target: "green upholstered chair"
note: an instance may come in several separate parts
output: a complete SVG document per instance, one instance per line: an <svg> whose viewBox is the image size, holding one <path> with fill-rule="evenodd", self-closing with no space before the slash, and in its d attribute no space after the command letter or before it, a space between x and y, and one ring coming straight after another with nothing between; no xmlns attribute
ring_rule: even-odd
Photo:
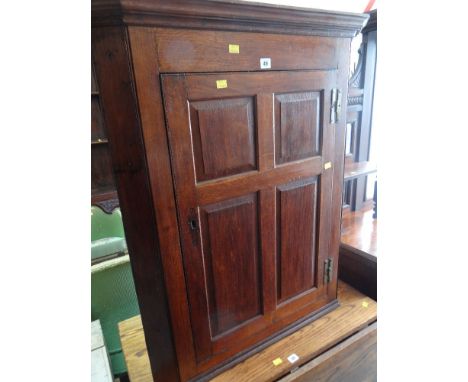
<svg viewBox="0 0 468 382"><path fill-rule="evenodd" d="M128 255L126 248L124 233L120 210L116 208L112 214L107 214L97 207L92 207L92 232L91 255L93 260L118 253L122 255L91 265L91 321L99 319L105 339L106 344L110 357L114 377L127 371L122 351L118 330L118 322L139 314L139 309Z"/></svg>
<svg viewBox="0 0 468 382"><path fill-rule="evenodd" d="M92 221L91 228L91 256L92 260L118 253L122 253L126 251L126 244L124 231L120 209L116 208L111 214L106 213L98 207L92 206L91 209L91 217Z"/></svg>

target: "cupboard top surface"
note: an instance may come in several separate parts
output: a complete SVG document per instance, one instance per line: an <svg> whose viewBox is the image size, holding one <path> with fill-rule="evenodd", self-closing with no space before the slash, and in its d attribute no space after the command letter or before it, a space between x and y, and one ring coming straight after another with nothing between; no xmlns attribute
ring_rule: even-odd
<svg viewBox="0 0 468 382"><path fill-rule="evenodd" d="M291 34L316 35L342 37L354 37L365 24L370 16L366 14L359 14L280 5L240 1L198 0L92 0L92 26L118 25L123 24L130 25L175 27L222 30L229 30Z"/></svg>

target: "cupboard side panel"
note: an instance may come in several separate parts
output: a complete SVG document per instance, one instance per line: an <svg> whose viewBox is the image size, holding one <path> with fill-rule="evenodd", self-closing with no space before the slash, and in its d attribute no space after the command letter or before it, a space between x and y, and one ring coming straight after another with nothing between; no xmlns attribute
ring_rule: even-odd
<svg viewBox="0 0 468 382"><path fill-rule="evenodd" d="M147 344L148 352L151 361L153 377L168 381L180 381L171 324L169 318L168 304L161 260L161 253L157 233L156 219L152 197L145 151L136 98L127 31L124 27L92 28L92 41L94 62L101 95L105 121L108 130L109 142L112 160L131 262Z"/></svg>

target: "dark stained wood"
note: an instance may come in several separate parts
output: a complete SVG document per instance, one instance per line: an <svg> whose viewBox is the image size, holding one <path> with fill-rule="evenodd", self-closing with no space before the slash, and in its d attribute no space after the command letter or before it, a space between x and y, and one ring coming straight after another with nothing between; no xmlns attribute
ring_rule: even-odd
<svg viewBox="0 0 468 382"><path fill-rule="evenodd" d="M217 30L226 30L285 34L316 35L340 37L353 37L367 21L368 15L280 5L256 3L251 3L235 0L224 1L214 0L118 0L92 0L92 24L96 26L106 26L118 24L149 26L155 26Z"/></svg>
<svg viewBox="0 0 468 382"><path fill-rule="evenodd" d="M157 33L157 40L160 68L161 72L206 72L251 71L260 69L260 58L267 57L271 59L271 70L328 69L335 69L338 64L337 43L336 38L312 36L299 36L237 32L211 31L199 31L195 33L189 30L167 29L158 28ZM229 53L229 44L238 45L239 53Z"/></svg>
<svg viewBox="0 0 468 382"><path fill-rule="evenodd" d="M252 101L244 96L255 89L261 89L262 94L275 89L284 89L290 93L308 86L317 91L300 97L294 112L282 117L283 123L298 129L318 131L318 126L330 126L323 110L327 102L317 102L315 94L330 94L336 72L308 72L279 74L273 77L271 73L222 74L229 87L218 89L214 75L163 75L163 87L168 131L173 161L175 187L191 313L195 349L200 371L204 371L215 362L221 363L237 351L254 344L251 339L255 335L257 339L270 337L275 324L279 328L293 323L298 314L313 314L317 309L330 303L337 297L328 297L323 279L315 276L328 254L326 245L316 252L315 239L327 244L330 220L324 215L323 220L317 212L329 210L331 198L321 190L322 198L318 198L317 183L323 189L331 189L331 174L322 168L322 159L315 150L309 153L320 164L313 173L308 173L314 180L303 179L290 183L290 179L297 179L297 169L304 165L290 157L289 163L278 167L271 164L264 170L250 171L247 175L239 174L239 165L246 162L249 152L265 158L262 148L269 153L274 152L273 141L266 135L258 136L257 115L270 115L273 120L273 104L261 104L266 109L253 109ZM279 197L276 207L279 224L276 235L279 263L277 281L280 286L277 307L269 312L259 310L265 289L260 282L259 267L261 263L274 264L275 253L262 250L263 246L258 240L258 209L263 216L262 226L277 226L275 215L268 216L261 211L263 204L257 207L257 193L265 187L273 191L278 187ZM199 182L200 174L216 179L217 193L209 205L202 196L205 184ZM329 158L333 135L322 137L323 155ZM241 180L249 192L240 194L238 184ZM193 135L209 136L209 140L200 138L198 144ZM302 123L308 116L313 122L313 126ZM227 176L237 166L236 177ZM303 277L296 273L297 268L304 270ZM303 227L303 231L297 231L296 224ZM319 138L313 137L315 147ZM262 180L268 178L268 187ZM230 82L234 84L233 89L229 89ZM233 95L241 98L225 98Z"/></svg>
<svg viewBox="0 0 468 382"><path fill-rule="evenodd" d="M112 167L111 157L107 145L96 145L92 147L91 154L91 186L92 194L101 194L105 191L110 191L114 189L114 179Z"/></svg>
<svg viewBox="0 0 468 382"><path fill-rule="evenodd" d="M196 180L200 181L218 178L256 169L257 165L255 145L256 139L256 131L254 117L254 97L245 97L216 100L207 100L189 103L190 111L191 134L195 153L194 157L196 169ZM221 128L229 123L230 129Z"/></svg>
<svg viewBox="0 0 468 382"><path fill-rule="evenodd" d="M108 203L106 202L114 203L115 199L117 202L116 208L118 205L118 195L116 190L112 189L107 191L99 190L100 192L97 194L92 195L91 200L91 204L94 205L98 205L98 206L102 203Z"/></svg>
<svg viewBox="0 0 468 382"><path fill-rule="evenodd" d="M321 122L320 113L323 108L323 95L319 92L308 92L304 93L291 93L275 94L275 119L276 163L280 164L320 155L319 148L321 133Z"/></svg>
<svg viewBox="0 0 468 382"><path fill-rule="evenodd" d="M130 65L126 30L120 27L92 29L92 40L95 66L102 96L105 119L108 129L113 164L124 221L127 245L129 250L136 291L139 297L139 305L146 331L147 345L150 353L154 355L152 359L153 374L164 380L171 381L179 381L178 368L167 307L167 300L161 263L161 257L156 232L156 223L152 208L151 193L145 159L145 152L141 133Z"/></svg>
<svg viewBox="0 0 468 382"><path fill-rule="evenodd" d="M318 208L317 201L317 178L312 178L308 180L290 183L284 186L277 187L278 198L277 205L278 237L277 260L278 290L278 302L284 301L316 286L315 274L317 257L315 239L317 235L316 224Z"/></svg>
<svg viewBox="0 0 468 382"><path fill-rule="evenodd" d="M321 381L338 382L372 382L377 381L377 323L375 323L357 333L310 362L288 376L281 379L277 382L317 382Z"/></svg>
<svg viewBox="0 0 468 382"><path fill-rule="evenodd" d="M97 82L93 63L91 63L91 204L103 203L117 198L117 192L112 167L111 158L102 110L99 90Z"/></svg>
<svg viewBox="0 0 468 382"><path fill-rule="evenodd" d="M331 219L333 223L330 234L330 241L328 250L330 256L338 256L341 233L340 225L342 210L342 196L344 168L345 129L346 121L343 116L337 123L332 125L334 128L334 136L332 140L333 144L334 159L333 186L332 197ZM348 71L343 68L349 68L349 56L350 42L341 38L339 49L343 52L349 53L340 55L339 67L344 69L338 72L337 84L339 89L342 89L343 94L347 94L348 84ZM336 295L336 283L329 283L330 292ZM338 267L333 269L333 277L338 277ZM342 116L346 115L346 110L342 109Z"/></svg>
<svg viewBox="0 0 468 382"><path fill-rule="evenodd" d="M295 92L315 90L322 90L323 82L333 80L336 75L337 69L329 70L280 71L279 72L271 71L245 73L235 73L227 72L202 75L198 74L186 75L187 95L190 100L197 99L203 99L203 97L234 97L238 96L242 97L248 95L262 93L262 94ZM218 89L216 83L219 80L225 80L227 84L226 88ZM329 101L327 98L324 103Z"/></svg>
<svg viewBox="0 0 468 382"><path fill-rule="evenodd" d="M286 182L293 181L299 178L309 177L321 173L323 165L323 159L317 156L306 160L298 161L293 164L267 169L261 172L250 172L246 173L241 176L234 176L209 182L199 184L197 188L198 197L201 203L213 203L221 198L220 193L224 192L223 196L235 196L254 191L257 189L266 189L276 184L279 178Z"/></svg>
<svg viewBox="0 0 468 382"><path fill-rule="evenodd" d="M160 245L165 282L169 287L165 290L168 298L172 327L177 353L177 357L172 360L182 366L178 370L180 380L187 380L195 369L195 351L193 347L192 328L189 318L189 310L180 244L168 144L166 136L166 131L162 98L161 97L155 33L153 28L129 28L129 37L134 69L136 90L145 146L154 148L146 151L146 158L148 165L149 175L156 218L159 223L157 236ZM153 341L154 346L160 346L158 336L165 336L171 332L162 332L157 327L157 320L147 327L143 319L147 341ZM159 351L165 351L163 347L159 347L154 351L149 353L151 364L155 367L160 364ZM158 311L160 302L151 295L137 296ZM154 320L159 317L148 312L148 319ZM179 380L173 376L168 376L167 381ZM136 252L132 255L140 257L140 253ZM143 280L152 285L153 281ZM174 368L173 364L164 367ZM167 372L177 372L177 370L168 370ZM139 189L134 189L137 194Z"/></svg>
<svg viewBox="0 0 468 382"><path fill-rule="evenodd" d="M99 91L95 73L94 66L93 62L91 62L91 94L94 95L98 95L99 93Z"/></svg>
<svg viewBox="0 0 468 382"><path fill-rule="evenodd" d="M97 95L91 96L91 140L94 141L105 139L107 136L105 130L104 125L99 99Z"/></svg>
<svg viewBox="0 0 468 382"><path fill-rule="evenodd" d="M339 277L363 293L375 300L377 300L377 257L369 254L358 249L342 243L340 247Z"/></svg>
<svg viewBox="0 0 468 382"><path fill-rule="evenodd" d="M186 106L188 97L184 97L185 91L184 75L163 77L162 87L164 91L164 99L168 130L168 134L171 142L171 154L179 220L179 230L181 238L181 245L184 251L183 258L185 271L185 276L190 307L190 315L195 352L198 361L205 359L212 353L210 337L208 301L206 297L204 267L201 247L200 228L192 229L192 222L195 221L196 227L200 227L198 205L196 201L195 174L193 170L193 158L192 154L189 116ZM172 101L168 105L168 100ZM174 142L179 142L175 146Z"/></svg>
<svg viewBox="0 0 468 382"><path fill-rule="evenodd" d="M260 264L259 254L260 250L258 219L258 209L257 194L253 193L241 197L202 207L201 228L203 237L206 270L208 295L210 299L210 310L211 336L214 338L256 316L261 313Z"/></svg>
<svg viewBox="0 0 468 382"><path fill-rule="evenodd" d="M365 20L363 16L233 2L218 2L191 0L169 2L138 0L94 0L93 5L93 44L101 104L109 134L108 141L118 188L153 376L165 381L207 380L337 307L336 296L340 199L344 142L344 122L330 124L331 90L338 87L346 94L347 60L350 39ZM241 52L230 54L225 66L221 54L237 35ZM263 48L274 60L271 70L259 71L258 66ZM324 281L324 261L330 257L335 260L330 284ZM276 120L281 122L279 138L275 130ZM281 266L277 267L278 247L281 252ZM300 275L293 271L295 267L303 267ZM280 157L274 148L283 145ZM281 274L295 279L289 283ZM189 30L194 26L207 31ZM292 230L299 223L301 230Z"/></svg>

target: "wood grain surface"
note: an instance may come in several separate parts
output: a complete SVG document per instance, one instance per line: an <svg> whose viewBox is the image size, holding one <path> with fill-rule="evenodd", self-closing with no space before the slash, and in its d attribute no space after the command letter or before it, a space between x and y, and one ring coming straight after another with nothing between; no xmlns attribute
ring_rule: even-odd
<svg viewBox="0 0 468 382"><path fill-rule="evenodd" d="M277 382L344 382L369 382L377 381L377 323L374 323L344 341L280 380Z"/></svg>
<svg viewBox="0 0 468 382"><path fill-rule="evenodd" d="M340 303L339 307L296 332L283 339L214 378L212 381L220 382L241 381L273 381L284 376L291 370L300 366L334 348L341 342L376 321L377 313L377 303L341 281L338 284L338 299ZM120 338L131 382L152 382L151 370L145 344L144 335L139 315L119 323ZM286 358L293 353L299 355L299 360L292 365ZM277 366L273 366L273 360L281 357L282 363Z"/></svg>
<svg viewBox="0 0 468 382"><path fill-rule="evenodd" d="M260 70L260 57L267 57L271 59L271 70L334 69L338 67L338 59L340 52L336 50L337 40L331 37L301 36L237 32L188 30L157 28L156 39L159 55L160 71L167 73L218 72ZM239 48L239 54L230 54L228 48L229 44L236 44Z"/></svg>
<svg viewBox="0 0 468 382"><path fill-rule="evenodd" d="M340 229L345 121L329 122L335 88L347 93L350 43L368 16L291 7L248 4L236 0L220 1L198 0L92 0L93 60L111 156L118 192L153 379L170 382L205 381L221 373L326 314L337 305L337 269ZM294 245L301 233L290 230L301 221L301 230L309 234L302 245ZM324 278L325 262L334 259L332 272ZM305 272L292 272L291 260ZM286 277L293 275L300 278L288 284ZM278 291L279 270L284 274ZM240 261L233 261L236 253L242 253ZM281 108L276 114L274 104Z"/></svg>
<svg viewBox="0 0 468 382"><path fill-rule="evenodd" d="M234 362L261 343L271 340L298 323L307 319L336 300L336 278L324 283L323 265L328 257L338 261L338 252L328 252L332 225L339 225L339 220L330 221L333 170L322 169L322 162L334 161L334 149L342 151L334 143L333 128L329 120L330 96L336 83L337 70L266 73L183 74L162 76L162 86L173 171L181 240L198 377L230 362ZM256 104L256 94L265 94L271 101L276 96L280 105L276 113L272 102ZM315 168L307 168L308 174L298 177L307 159L321 164ZM261 201L264 191L278 194L266 204ZM202 197L209 184L214 199L208 202ZM280 143L281 160L270 155ZM271 121L276 117L278 129L276 137L273 124L265 125L264 121ZM272 237L261 236L264 229L272 230ZM275 282L267 276L276 272L274 263L278 264ZM274 241L275 251L269 251L270 240ZM272 305L270 293L275 293L277 298ZM218 81L225 82L226 87L218 88Z"/></svg>
<svg viewBox="0 0 468 382"><path fill-rule="evenodd" d="M217 30L226 30L286 34L315 35L345 37L354 37L370 17L365 14L350 13L272 4L252 3L236 0L171 0L92 0L92 26L106 26L120 24L139 26L154 26Z"/></svg>

